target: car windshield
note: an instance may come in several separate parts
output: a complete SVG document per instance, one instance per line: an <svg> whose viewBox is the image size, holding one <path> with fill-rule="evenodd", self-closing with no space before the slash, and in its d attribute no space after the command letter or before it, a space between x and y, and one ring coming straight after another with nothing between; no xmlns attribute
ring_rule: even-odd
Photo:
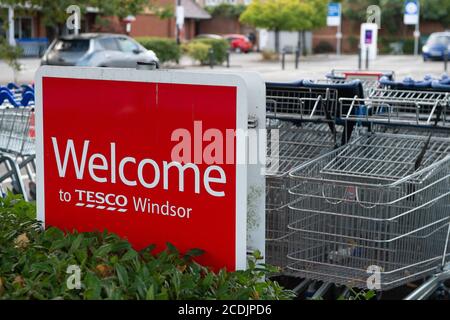
<svg viewBox="0 0 450 320"><path fill-rule="evenodd" d="M450 36L438 35L431 35L427 42L428 45L443 45L450 44Z"/></svg>
<svg viewBox="0 0 450 320"><path fill-rule="evenodd" d="M69 52L84 52L88 50L89 46L89 40L79 39L73 40L61 39L57 41L55 45L54 50L58 51Z"/></svg>

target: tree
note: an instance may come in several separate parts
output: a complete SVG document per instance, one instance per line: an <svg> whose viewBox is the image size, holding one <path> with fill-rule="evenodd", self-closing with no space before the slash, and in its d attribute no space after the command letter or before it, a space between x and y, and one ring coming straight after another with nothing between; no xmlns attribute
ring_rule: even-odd
<svg viewBox="0 0 450 320"><path fill-rule="evenodd" d="M13 70L14 79L12 80L17 83L17 72L20 71L21 66L18 60L22 53L22 49L19 47L10 46L6 39L2 38L0 38L0 60L4 60L7 65Z"/></svg>
<svg viewBox="0 0 450 320"><path fill-rule="evenodd" d="M450 25L450 1L434 0L421 0L421 16L427 20L440 22L446 30Z"/></svg>
<svg viewBox="0 0 450 320"><path fill-rule="evenodd" d="M66 12L66 8L75 3L73 0L2 0L2 4L11 5L15 5L15 10L19 12L23 11L32 14L33 7L38 8L44 23L48 27L53 29L57 35L61 34L68 15ZM82 14L85 12L88 7L98 9L98 18L116 16L121 19L122 19L129 15L135 15L141 12L146 8L160 8L153 2L157 1L141 0L76 0L76 5L80 7ZM165 10L162 14L166 14Z"/></svg>
<svg viewBox="0 0 450 320"><path fill-rule="evenodd" d="M327 0L253 0L240 17L240 22L259 28L269 29L275 32L275 50L279 53L279 31L300 31L309 30L325 25L326 7Z"/></svg>
<svg viewBox="0 0 450 320"><path fill-rule="evenodd" d="M382 9L381 14L382 28L387 30L389 34L397 34L399 24L403 24L404 0L343 0L343 13L346 18L362 23L366 21L366 11L368 6L373 5L377 5ZM420 12L421 19L439 22L446 28L450 25L450 1L434 0L420 0L421 9Z"/></svg>

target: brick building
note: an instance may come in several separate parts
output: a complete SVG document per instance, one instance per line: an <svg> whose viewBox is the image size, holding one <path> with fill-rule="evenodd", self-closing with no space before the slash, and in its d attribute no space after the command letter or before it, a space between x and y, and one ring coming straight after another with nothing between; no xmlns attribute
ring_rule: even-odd
<svg viewBox="0 0 450 320"><path fill-rule="evenodd" d="M142 37L146 36L157 37L167 37L172 38L176 36L176 29L175 18L162 19L149 9L145 9L142 13L137 15L131 25L131 30L129 35L133 37ZM181 4L184 9L184 26L180 34L182 40L190 40L198 34L199 24L202 21L211 19L211 16L197 3L193 0L181 0ZM106 26L98 28L94 26L93 29L97 31L112 32L125 33L125 23L115 18L110 18L110 23ZM159 0L157 5L175 7L177 1L173 0Z"/></svg>
<svg viewBox="0 0 450 320"><path fill-rule="evenodd" d="M29 8L25 11L17 8L2 5L0 0L0 8L6 17L14 23L9 22L10 27L6 30L1 28L3 21L0 20L0 36L9 38L11 43L27 39L48 38L52 39L55 36L50 28L46 28L42 20L39 8ZM161 19L153 12L147 8L141 14L137 15L131 25L130 36L136 36L175 37L176 33L175 18ZM184 28L181 33L181 39L192 39L198 32L199 22L212 18L195 0L181 0L181 3L184 8L185 18ZM81 32L92 32L96 31L126 33L126 23L115 17L106 18L107 24L96 25L96 16L99 12L95 8L91 8L83 13L81 24ZM176 6L176 0L158 0L159 6L169 6L173 8Z"/></svg>

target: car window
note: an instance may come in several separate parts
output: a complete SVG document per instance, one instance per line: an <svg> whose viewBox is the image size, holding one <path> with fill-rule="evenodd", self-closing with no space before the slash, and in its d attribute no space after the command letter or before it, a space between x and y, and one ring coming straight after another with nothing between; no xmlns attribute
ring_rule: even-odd
<svg viewBox="0 0 450 320"><path fill-rule="evenodd" d="M132 52L135 50L139 49L138 45L129 39L125 38L118 38L119 47L121 51L126 52Z"/></svg>
<svg viewBox="0 0 450 320"><path fill-rule="evenodd" d="M447 40L448 41L450 42L450 37L442 36L436 36L431 35L428 41L429 46L430 45L443 45L447 44Z"/></svg>
<svg viewBox="0 0 450 320"><path fill-rule="evenodd" d="M112 38L103 38L98 40L101 46L106 50L114 51L118 51L120 50L117 42L116 39Z"/></svg>
<svg viewBox="0 0 450 320"><path fill-rule="evenodd" d="M60 39L55 43L54 50L58 51L69 52L84 52L88 50L89 48L89 40L79 40L81 39L74 40Z"/></svg>

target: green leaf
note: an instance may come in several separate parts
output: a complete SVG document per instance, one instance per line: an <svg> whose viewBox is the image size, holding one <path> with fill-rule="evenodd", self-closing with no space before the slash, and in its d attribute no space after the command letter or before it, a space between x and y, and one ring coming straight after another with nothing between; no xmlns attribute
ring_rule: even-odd
<svg viewBox="0 0 450 320"><path fill-rule="evenodd" d="M124 262L129 261L137 258L138 256L137 252L134 249L130 249L122 256L121 261Z"/></svg>
<svg viewBox="0 0 450 320"><path fill-rule="evenodd" d="M111 252L113 248L111 244L105 244L101 246L96 250L94 252L94 256L101 257L105 257Z"/></svg>
<svg viewBox="0 0 450 320"><path fill-rule="evenodd" d="M84 294L84 298L88 300L97 300L101 298L101 283L99 279L94 275L90 273L85 277L85 284L86 288Z"/></svg>
<svg viewBox="0 0 450 320"><path fill-rule="evenodd" d="M74 241L73 241L71 246L68 252L69 255L73 255L75 251L77 251L81 244L84 238L84 236L81 232L80 234L78 234Z"/></svg>
<svg viewBox="0 0 450 320"><path fill-rule="evenodd" d="M204 250L196 248L195 248L193 249L192 249L187 252L186 252L185 256L188 257L197 257L202 255L206 252Z"/></svg>
<svg viewBox="0 0 450 320"><path fill-rule="evenodd" d="M155 300L155 295L153 283L148 289L146 295L146 300Z"/></svg>
<svg viewBox="0 0 450 320"><path fill-rule="evenodd" d="M169 242L167 242L166 245L168 249L169 252L172 253L179 253L178 249L172 244Z"/></svg>
<svg viewBox="0 0 450 320"><path fill-rule="evenodd" d="M31 265L30 270L32 272L43 272L51 274L54 270L52 266L52 265L47 262L42 262L40 263L35 263Z"/></svg>
<svg viewBox="0 0 450 320"><path fill-rule="evenodd" d="M129 282L128 281L128 275L127 271L122 265L118 264L115 267L115 268L119 282L121 285L127 287Z"/></svg>

